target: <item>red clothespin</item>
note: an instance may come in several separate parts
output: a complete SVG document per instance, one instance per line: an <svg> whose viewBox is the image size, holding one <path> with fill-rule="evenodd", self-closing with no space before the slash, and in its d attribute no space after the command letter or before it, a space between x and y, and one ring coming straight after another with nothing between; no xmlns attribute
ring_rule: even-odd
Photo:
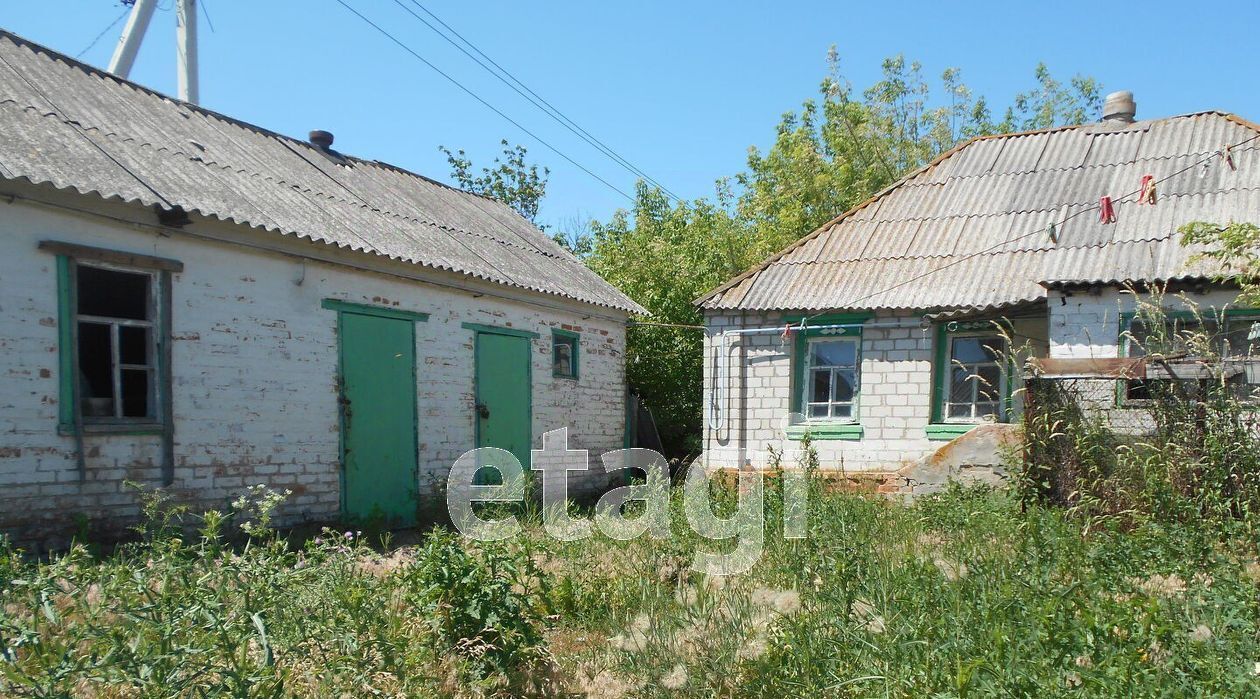
<svg viewBox="0 0 1260 699"><path fill-rule="evenodd" d="M1111 197L1107 196L1100 197L1100 222L1104 224L1109 224L1117 222Z"/></svg>
<svg viewBox="0 0 1260 699"><path fill-rule="evenodd" d="M1236 166L1232 157L1232 145L1224 145L1219 152L1222 159L1231 171L1236 171Z"/></svg>
<svg viewBox="0 0 1260 699"><path fill-rule="evenodd" d="M1153 176L1148 174L1143 176L1141 180L1140 191L1138 201L1139 205L1147 204L1154 205L1156 202L1156 188Z"/></svg>

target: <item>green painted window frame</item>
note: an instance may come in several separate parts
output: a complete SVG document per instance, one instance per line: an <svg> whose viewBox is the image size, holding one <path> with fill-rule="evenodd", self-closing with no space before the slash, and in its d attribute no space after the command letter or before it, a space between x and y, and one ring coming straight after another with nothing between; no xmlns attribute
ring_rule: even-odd
<svg viewBox="0 0 1260 699"><path fill-rule="evenodd" d="M857 384L854 395L852 416L847 419L832 418L812 420L788 427L786 431L788 439L800 441L808 433L811 440L824 441L832 440L845 441L856 441L862 439L864 431L860 421L860 413L862 347L862 325L872 319L873 313L845 313L810 316L786 316L783 321L788 325L799 325L803 319L806 325L850 325L854 327L832 329L792 330L792 346L789 412L804 415L805 395L807 384L805 373L808 343L811 338L830 338L854 340L856 344Z"/></svg>
<svg viewBox="0 0 1260 699"><path fill-rule="evenodd" d="M1140 314L1136 311L1120 311L1118 317L1117 356L1128 358L1131 338L1129 334L1133 320ZM1214 313L1218 322L1222 320L1227 322L1232 318L1255 318L1255 322L1260 322L1260 308L1246 307L1224 309ZM1146 399L1128 399L1128 380L1120 379L1116 381L1116 408L1123 408L1127 406L1142 407L1146 405ZM1196 315L1193 311L1183 310L1168 310L1163 311L1165 318L1176 320L1196 320L1203 317L1202 313ZM1260 405L1256 405L1253 409L1260 410Z"/></svg>
<svg viewBox="0 0 1260 699"><path fill-rule="evenodd" d="M80 432L84 434L144 435L168 435L173 423L171 353L171 273L182 271L183 265L178 261L56 241L41 241L39 248L55 254L58 313L58 422L56 430L59 435L72 436ZM147 274L152 277L152 304L155 317L152 323L154 359L153 417L126 417L86 422L79 413L79 398L75 378L77 370L77 297L76 270L80 264Z"/></svg>
<svg viewBox="0 0 1260 699"><path fill-rule="evenodd" d="M579 333L562 329L553 328L551 332L552 336L552 351L551 360L553 377L567 379L575 381L579 380L580 364L579 358L581 342L581 337ZM568 344L572 347L571 354L571 365L572 371L569 375L555 371L555 351L557 344Z"/></svg>
<svg viewBox="0 0 1260 699"><path fill-rule="evenodd" d="M996 320L1010 333L1010 323L1004 319L977 321L952 321L938 322L935 327L930 423L925 428L926 437L930 440L953 440L988 421L973 421L947 420L944 415L946 387L952 372L949 355L949 340L955 336L994 336L1002 338L1006 346L1007 359L1004 368L1005 388L1002 399L1006 420L1002 424L1009 424L1013 419L1015 372L1015 362L1009 341L993 324Z"/></svg>

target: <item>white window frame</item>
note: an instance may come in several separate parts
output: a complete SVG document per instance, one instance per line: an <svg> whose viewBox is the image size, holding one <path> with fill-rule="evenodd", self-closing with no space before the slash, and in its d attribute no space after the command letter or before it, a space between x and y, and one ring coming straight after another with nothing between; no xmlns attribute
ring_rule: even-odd
<svg viewBox="0 0 1260 699"><path fill-rule="evenodd" d="M74 285L75 295L72 301L75 344L74 351L74 371L80 371L82 365L80 331L82 322L107 326L110 334L110 365L113 403L110 417L87 415L84 395L80 395L75 409L79 411L81 420L87 425L156 425L161 423L162 416L159 404L161 395L159 364L159 346L161 295L161 277L158 271L152 269L119 265L93 260L72 259L71 272L77 278L78 270L85 267L148 277L147 320L140 320L83 314L79 311L78 284ZM146 416L123 416L122 375L124 370L147 371ZM121 331L123 327L146 328L148 365L124 364L121 360Z"/></svg>
<svg viewBox="0 0 1260 699"><path fill-rule="evenodd" d="M945 423L958 424L983 424L992 420L1002 424L1008 421L1008 362L1001 357L995 357L992 361L973 363L964 363L955 361L953 355L954 341L960 339L996 339L1001 342L1005 352L1010 352L1006 337L992 332L961 332L948 334L946 338L947 345L945 354L946 364L943 378L942 395L941 418ZM972 380L972 399L969 403L971 416L967 417L951 417L951 406L955 404L952 400L953 371L960 366L970 371L969 376L976 376L978 368L984 366L992 366L998 368L999 380L998 393L996 402L998 407L997 414L992 418L976 415L980 381L976 379Z"/></svg>
<svg viewBox="0 0 1260 699"><path fill-rule="evenodd" d="M804 358L804 371L802 379L802 410L806 423L855 424L859 422L859 404L861 380L861 337L824 336L806 338ZM851 401L831 401L821 402L811 400L813 385L812 345L820 343L834 343L847 342L854 345L854 363L852 367L854 374L854 393ZM812 407L826 404L828 414L825 418L812 416ZM835 406L849 406L849 416L834 416ZM831 367L831 386L835 386L835 369L847 370L849 367L844 366Z"/></svg>

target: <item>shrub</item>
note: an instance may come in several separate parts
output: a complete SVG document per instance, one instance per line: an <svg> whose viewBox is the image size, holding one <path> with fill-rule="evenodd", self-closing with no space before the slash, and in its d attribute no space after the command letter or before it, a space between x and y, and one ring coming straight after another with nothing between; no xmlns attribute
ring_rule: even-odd
<svg viewBox="0 0 1260 699"><path fill-rule="evenodd" d="M482 546L475 553L465 549L458 534L440 529L430 533L407 576L418 609L431 626L438 654L454 653L466 660L480 679L497 672L513 678L526 675L547 659L542 630L542 599L536 588L537 579L530 563L512 555L501 545L489 544Z"/></svg>

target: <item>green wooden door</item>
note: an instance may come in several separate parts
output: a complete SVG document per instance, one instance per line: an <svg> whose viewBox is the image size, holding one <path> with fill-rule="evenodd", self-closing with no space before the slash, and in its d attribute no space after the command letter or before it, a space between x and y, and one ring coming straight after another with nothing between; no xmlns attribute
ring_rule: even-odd
<svg viewBox="0 0 1260 699"><path fill-rule="evenodd" d="M340 327L342 392L341 401L344 512L351 519L383 518L384 523L392 526L413 524L416 516L417 462L415 351L414 323L409 320L351 312L340 312Z"/></svg>
<svg viewBox="0 0 1260 699"><path fill-rule="evenodd" d="M531 425L531 340L527 337L478 331L476 338L476 357L477 447L496 447L514 454L525 469L529 469L532 430Z"/></svg>

